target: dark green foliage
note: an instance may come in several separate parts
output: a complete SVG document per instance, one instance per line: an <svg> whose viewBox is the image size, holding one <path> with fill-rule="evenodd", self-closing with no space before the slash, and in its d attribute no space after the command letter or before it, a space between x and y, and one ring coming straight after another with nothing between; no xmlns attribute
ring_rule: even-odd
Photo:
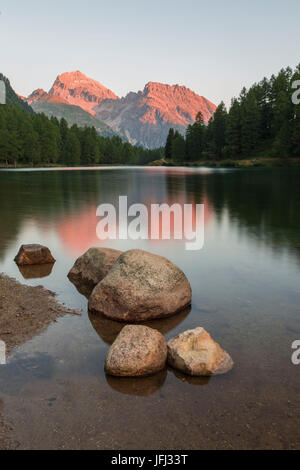
<svg viewBox="0 0 300 470"><path fill-rule="evenodd" d="M63 117L59 120L50 113L50 118L43 113L37 114L20 98L16 94L11 87L8 79L0 73L0 80L4 80L6 87L6 105L0 105L0 164L28 165L43 164L81 165L106 164L147 164L153 161L163 159L164 148L150 150L135 146L123 141L119 136L114 135L111 129L89 115L90 121L85 121L92 126L86 127L79 127L75 124L69 127L67 120ZM76 107L69 106L72 113ZM72 118L69 112L67 117Z"/></svg>
<svg viewBox="0 0 300 470"><path fill-rule="evenodd" d="M214 158L219 160L223 158L225 144L227 119L227 111L224 103L222 101L215 112L214 117L210 119L207 129L206 134L206 140L205 144L208 156L213 156Z"/></svg>
<svg viewBox="0 0 300 470"><path fill-rule="evenodd" d="M87 126L81 134L81 158L83 162L90 164L94 163L98 163L99 159L99 149L98 136L96 130L93 128L88 128Z"/></svg>
<svg viewBox="0 0 300 470"><path fill-rule="evenodd" d="M145 164L163 158L164 149L150 150L134 146L126 142L124 143L120 137L114 136L110 138L99 136L94 128L80 128L74 124L70 129L65 119L58 120L54 116L50 119L43 114L33 114L25 112L19 106L0 105L0 164L42 164L85 165L91 165L100 163L107 164Z"/></svg>
<svg viewBox="0 0 300 470"><path fill-rule="evenodd" d="M74 125L70 130L67 135L66 141L65 144L65 161L64 163L71 166L76 166L80 165L81 161L81 146L80 141L78 135L78 127Z"/></svg>
<svg viewBox="0 0 300 470"><path fill-rule="evenodd" d="M111 128L101 121L100 121L90 114L78 106L68 104L64 103L46 102L34 102L31 106L36 113L43 113L50 118L50 117L55 116L60 120L63 118L65 119L69 126L76 124L80 127L95 127L100 135L105 137L109 137L115 135L115 133Z"/></svg>
<svg viewBox="0 0 300 470"><path fill-rule="evenodd" d="M15 93L10 84L10 82L4 75L0 73L0 80L4 82L6 87L6 104L16 106L22 109L27 112L32 114L34 113L31 107L25 102Z"/></svg>
<svg viewBox="0 0 300 470"><path fill-rule="evenodd" d="M232 160L253 158L258 156L285 158L294 157L300 157L300 104L293 103L292 96L296 89L292 87L293 82L300 79L300 65L293 71L289 67L280 71L277 76L273 75L269 80L265 78L260 82L252 86L249 90L243 89L238 98L233 98L228 114L223 101L218 107L214 115L206 126L203 121L201 113L197 115L195 123L188 126L186 133L186 151L185 160L190 163L205 159L218 160L228 159ZM176 159L180 158L177 151ZM170 147L169 141L166 150Z"/></svg>
<svg viewBox="0 0 300 470"><path fill-rule="evenodd" d="M186 132L186 159L189 161L196 161L201 159L203 155L205 134L206 128L203 119L202 114L199 112L196 117L196 121L193 125L189 125Z"/></svg>
<svg viewBox="0 0 300 470"><path fill-rule="evenodd" d="M165 147L165 158L167 159L171 159L172 157L172 143L174 139L175 133L173 128L170 128L167 139Z"/></svg>
<svg viewBox="0 0 300 470"><path fill-rule="evenodd" d="M225 131L225 141L224 156L227 158L239 158L241 155L241 107L240 102L236 99L232 99L231 106L228 114L227 123Z"/></svg>
<svg viewBox="0 0 300 470"><path fill-rule="evenodd" d="M172 150L171 154L174 161L178 161L180 162L184 161L185 157L185 141L184 137L180 134L178 133L174 138L172 142Z"/></svg>

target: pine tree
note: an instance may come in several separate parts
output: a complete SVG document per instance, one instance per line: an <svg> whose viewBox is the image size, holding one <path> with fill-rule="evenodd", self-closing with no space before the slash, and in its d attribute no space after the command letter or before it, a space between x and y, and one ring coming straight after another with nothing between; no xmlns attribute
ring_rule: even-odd
<svg viewBox="0 0 300 470"><path fill-rule="evenodd" d="M209 147L209 155L213 155L217 159L222 159L224 155L225 140L225 136L227 120L227 111L224 102L221 102L217 108L215 112L213 117L209 122L207 131L206 136L207 147Z"/></svg>
<svg viewBox="0 0 300 470"><path fill-rule="evenodd" d="M228 115L227 120L227 124L225 134L226 145L225 146L225 154L226 158L231 158L238 159L241 155L241 113L240 104L237 99L232 99L231 106Z"/></svg>
<svg viewBox="0 0 300 470"><path fill-rule="evenodd" d="M63 118L60 121L59 125L60 135L60 141L59 158L59 162L62 163L67 164L66 157L66 143L67 137L69 130L67 121Z"/></svg>
<svg viewBox="0 0 300 470"><path fill-rule="evenodd" d="M247 157L251 156L252 152L256 148L259 141L259 131L260 117L259 110L254 91L250 89L243 100L241 108L241 152L243 157Z"/></svg>
<svg viewBox="0 0 300 470"><path fill-rule="evenodd" d="M99 150L98 139L97 134L94 128L85 128L82 133L81 146L82 146L81 163L86 164L93 164L98 163L99 157Z"/></svg>
<svg viewBox="0 0 300 470"><path fill-rule="evenodd" d="M167 139L165 147L165 157L168 161L169 160L172 158L172 144L175 134L174 129L172 128L170 128Z"/></svg>
<svg viewBox="0 0 300 470"><path fill-rule="evenodd" d="M80 165L81 150L80 143L80 142L77 136L77 130L75 126L72 126L68 133L65 146L66 160L67 164L72 166L76 166Z"/></svg>
<svg viewBox="0 0 300 470"><path fill-rule="evenodd" d="M201 113L198 113L197 118L196 116L196 121L193 125L189 125L186 132L186 157L188 161L197 161L202 159L203 155L205 134L205 125Z"/></svg>
<svg viewBox="0 0 300 470"><path fill-rule="evenodd" d="M300 103L298 104L294 104L293 109L293 113L291 127L292 125L291 134L291 139L292 155L296 157L300 157ZM291 83L293 83L300 80L300 64L299 64L294 73L291 80Z"/></svg>
<svg viewBox="0 0 300 470"><path fill-rule="evenodd" d="M172 160L176 161L177 162L183 162L185 159L185 141L184 137L180 134L178 133L174 138L172 142L172 147L171 154Z"/></svg>

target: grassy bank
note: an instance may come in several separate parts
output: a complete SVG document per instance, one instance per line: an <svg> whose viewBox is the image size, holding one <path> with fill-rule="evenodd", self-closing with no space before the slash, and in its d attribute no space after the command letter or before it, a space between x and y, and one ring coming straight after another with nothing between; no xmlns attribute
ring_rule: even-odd
<svg viewBox="0 0 300 470"><path fill-rule="evenodd" d="M2 163L0 163L0 169L12 169L33 168L68 168L68 166L67 165L57 164L49 164L43 163L34 165L30 164L19 164L15 165L11 164L7 165ZM140 166L136 164L111 163L103 164L105 163L102 164L80 165L76 165L76 167L81 168L79 167L86 168L93 167L122 166L126 167L129 166ZM69 166L70 168L74 168L75 167ZM142 166L146 166L144 165L139 165Z"/></svg>
<svg viewBox="0 0 300 470"><path fill-rule="evenodd" d="M276 158L250 158L252 159L231 160L233 159L221 160L202 160L194 162L185 162L187 161L180 162L162 159L151 162L149 164L140 166L156 166L175 167L197 167L226 168L240 168L263 167L269 168L278 167L300 166L300 158L286 158L282 159ZM15 165L11 164L7 165L0 162L0 168L14 169L27 168L65 168L67 165L41 163L36 165L28 164L19 164ZM95 167L118 166L122 166L126 167L131 166L139 166L137 164L120 164L122 163L114 164L108 163L106 164L78 165L78 167Z"/></svg>
<svg viewBox="0 0 300 470"><path fill-rule="evenodd" d="M149 166L161 166L176 167L180 166L191 167L198 167L225 168L242 168L263 167L270 168L275 167L279 167L300 166L300 158L286 158L282 159L276 158L253 158L251 159L233 160L229 159L225 160L204 160L193 162L178 162L162 160L156 161L149 164Z"/></svg>

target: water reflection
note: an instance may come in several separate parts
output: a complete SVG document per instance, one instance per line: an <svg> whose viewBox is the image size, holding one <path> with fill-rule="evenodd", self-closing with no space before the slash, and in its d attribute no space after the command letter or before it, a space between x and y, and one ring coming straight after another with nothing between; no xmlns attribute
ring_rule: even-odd
<svg viewBox="0 0 300 470"><path fill-rule="evenodd" d="M0 260L4 255L6 250L16 239L23 226L29 222L45 231L54 230L67 250L74 255L80 255L95 243L101 244L96 238L96 207L102 203L110 203L117 207L119 195L128 195L128 204L143 203L148 206L152 203L204 203L206 207L205 222L208 227L214 216L220 224L225 214L231 225L235 225L241 234L255 237L266 243L272 243L272 247L277 250L281 247L289 247L299 259L300 235L299 237L300 217L299 209L300 201L299 169L263 169L234 171L167 169L144 169L92 171L20 171L14 172L0 171L0 209L1 219L0 242ZM173 234L177 228L173 226Z"/></svg>
<svg viewBox="0 0 300 470"><path fill-rule="evenodd" d="M111 320L100 314L96 314L89 312L89 318L93 327L98 334L104 342L110 345L114 342L120 331L124 328L125 324ZM164 319L154 320L146 322L140 323L151 328L156 329L164 335L178 327L188 316L191 310L191 307L188 307L182 311L170 317Z"/></svg>
<svg viewBox="0 0 300 470"><path fill-rule="evenodd" d="M24 279L33 279L44 278L50 276L52 272L54 266L53 262L52 264L37 265L19 266L18 267L19 270Z"/></svg>
<svg viewBox="0 0 300 470"><path fill-rule="evenodd" d="M73 284L77 291L87 299L89 299L90 296L95 286L93 282L89 282L85 280L83 281L84 280L73 279L75 278L70 279L68 275L68 277L69 281Z"/></svg>
<svg viewBox="0 0 300 470"><path fill-rule="evenodd" d="M83 253L93 246L100 246L102 241L97 238L96 231L98 220L96 217L96 206L93 204L76 213L65 217L63 220L59 220L57 224L57 233L65 248L70 254L79 255ZM101 244L105 245L104 240Z"/></svg>
<svg viewBox="0 0 300 470"><path fill-rule="evenodd" d="M132 378L122 377L122 378L106 375L106 379L107 383L111 388L120 393L127 395L143 396L144 397L152 395L158 391L164 384L167 376L167 370L165 369L151 376L146 377Z"/></svg>
<svg viewBox="0 0 300 470"><path fill-rule="evenodd" d="M19 393L20 387L25 387L25 384L31 384L35 381L38 381L42 379L50 380L54 373L54 358L50 355L46 353L37 352L33 354L17 353L9 360L6 366L0 368L0 373L1 393L8 393L11 395Z"/></svg>
<svg viewBox="0 0 300 470"><path fill-rule="evenodd" d="M100 203L111 203L117 207L119 195L128 195L128 203L206 203L206 233L204 249L198 252L186 252L182 242L117 241L104 245L121 250L136 248L145 249L167 257L183 269L191 283L193 291L192 309L163 320L147 323L169 337L201 325L235 358L235 368L229 375L212 378L193 378L169 369L151 377L135 379L123 379L105 376L103 367L108 347L124 325L97 315L65 317L19 348L20 356L11 355L13 362L0 370L0 385L7 420L11 423L22 448L71 446L78 448L96 448L101 437L100 447L108 449L112 445L122 448L227 448L229 443L236 448L299 448L299 379L291 362L291 345L299 333L300 187L299 182L300 168L230 171L132 168L89 171L34 171L0 172L0 270L28 284L37 285L41 283L35 275L19 272L13 260L20 244L35 242L48 245L58 261L52 271L42 282L46 288L58 293L58 299L69 307L87 310L87 301L68 280L67 275L76 258L92 245L102 243L95 239L96 216L95 209ZM61 405L47 406L43 397L67 397ZM132 432L124 433L124 425Z"/></svg>
<svg viewBox="0 0 300 470"><path fill-rule="evenodd" d="M178 379L182 382L186 382L188 384L199 386L204 386L208 385L211 379L211 377L195 377L184 374L177 370L170 367L168 367L168 371L173 374Z"/></svg>

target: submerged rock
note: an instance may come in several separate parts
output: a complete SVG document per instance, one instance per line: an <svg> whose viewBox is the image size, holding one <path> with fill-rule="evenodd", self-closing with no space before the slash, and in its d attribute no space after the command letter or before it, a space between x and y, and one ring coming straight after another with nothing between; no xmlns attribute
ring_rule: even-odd
<svg viewBox="0 0 300 470"><path fill-rule="evenodd" d="M167 346L163 335L158 331L142 325L127 325L122 330L109 350L106 360L105 369L108 374L115 376L133 377L150 375L162 370L165 366L167 358Z"/></svg>
<svg viewBox="0 0 300 470"><path fill-rule="evenodd" d="M31 244L27 245L22 245L17 255L14 260L18 266L34 265L38 265L55 263L56 260L53 257L50 251L47 247L37 244Z"/></svg>
<svg viewBox="0 0 300 470"><path fill-rule="evenodd" d="M195 329L186 331L171 340L167 343L168 349L168 364L176 369L192 376L208 376L227 373L233 366L233 362L229 354L221 348L219 344L214 341L209 334L201 326Z"/></svg>
<svg viewBox="0 0 300 470"><path fill-rule="evenodd" d="M79 292L88 297L94 288L107 274L122 253L121 251L113 249L96 247L92 247L88 251L78 258L67 276L74 285L75 285Z"/></svg>
<svg viewBox="0 0 300 470"><path fill-rule="evenodd" d="M101 313L114 320L137 322L166 317L181 311L191 303L191 288L188 280L183 272L174 264L166 258L140 250L131 250L122 254L104 279L94 289L89 300L89 308L92 312Z"/></svg>
<svg viewBox="0 0 300 470"><path fill-rule="evenodd" d="M54 263L46 263L48 264L36 265L30 265L20 266L18 267L20 272L24 279L33 279L44 278L50 276L52 272L54 265Z"/></svg>

